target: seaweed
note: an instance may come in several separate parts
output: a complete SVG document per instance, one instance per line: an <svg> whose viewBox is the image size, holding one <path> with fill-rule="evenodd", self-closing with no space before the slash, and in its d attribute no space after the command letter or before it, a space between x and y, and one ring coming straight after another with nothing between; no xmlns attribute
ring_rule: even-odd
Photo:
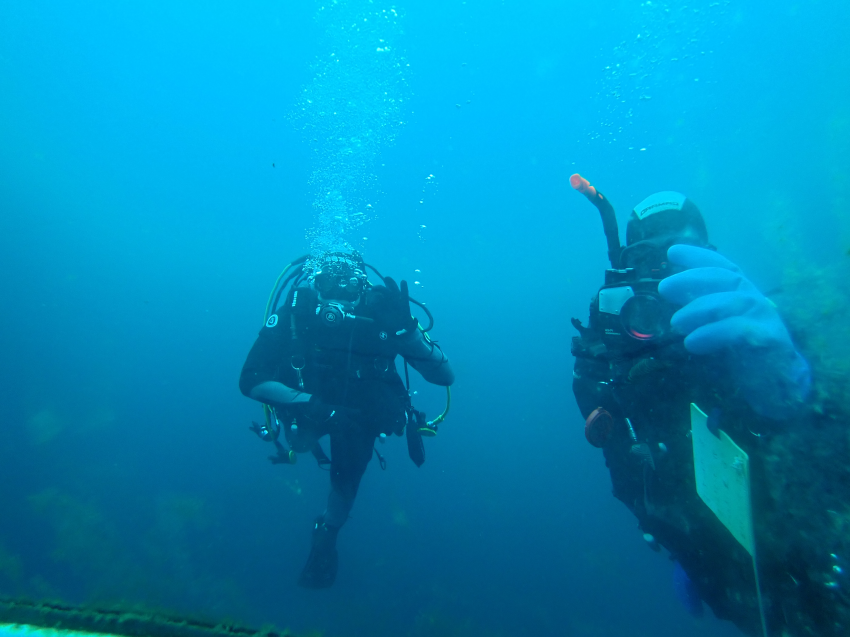
<svg viewBox="0 0 850 637"><path fill-rule="evenodd" d="M293 635L287 630L280 631L272 626L255 629L229 622L214 622L190 617L170 615L146 611L136 608L77 606L55 601L44 601L36 602L25 599L0 599L0 622L31 625L46 628L60 627L67 630L83 631L135 637L285 637Z"/></svg>
<svg viewBox="0 0 850 637"><path fill-rule="evenodd" d="M840 635L850 630L850 581L846 573L845 558L850 558L850 282L850 263L843 262L831 267L821 267L798 260L786 270L782 290L774 299L799 349L811 366L813 382L808 407L784 426L763 439L761 458L767 497L756 512L762 529L759 539L761 569L775 612L795 634Z"/></svg>

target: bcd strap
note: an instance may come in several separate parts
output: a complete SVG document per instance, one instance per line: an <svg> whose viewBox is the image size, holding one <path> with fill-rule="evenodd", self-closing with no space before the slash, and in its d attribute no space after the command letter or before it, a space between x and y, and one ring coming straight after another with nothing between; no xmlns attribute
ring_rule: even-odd
<svg viewBox="0 0 850 637"><path fill-rule="evenodd" d="M308 287L295 287L290 291L287 300L291 314L300 316L314 314L318 303L318 296L316 292Z"/></svg>
<svg viewBox="0 0 850 637"><path fill-rule="evenodd" d="M386 470L387 466L387 464L386 460L383 455L378 452L377 448L373 446L373 451L376 456L377 456L380 466L382 470Z"/></svg>

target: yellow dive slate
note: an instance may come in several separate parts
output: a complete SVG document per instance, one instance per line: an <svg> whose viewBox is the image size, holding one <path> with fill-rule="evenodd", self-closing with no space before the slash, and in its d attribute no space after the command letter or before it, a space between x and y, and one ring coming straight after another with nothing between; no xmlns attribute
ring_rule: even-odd
<svg viewBox="0 0 850 637"><path fill-rule="evenodd" d="M693 447L696 486L698 495L736 539L751 555L763 637L768 636L760 587L751 501L749 462L748 454L742 449L721 429L717 429L717 436L708 427L708 416L691 402L691 435Z"/></svg>
<svg viewBox="0 0 850 637"><path fill-rule="evenodd" d="M747 550L751 556L755 556L755 541L753 528L750 493L749 456L721 429L716 437L707 427L708 417L692 402L691 411L692 438L697 491L700 497L732 534Z"/></svg>

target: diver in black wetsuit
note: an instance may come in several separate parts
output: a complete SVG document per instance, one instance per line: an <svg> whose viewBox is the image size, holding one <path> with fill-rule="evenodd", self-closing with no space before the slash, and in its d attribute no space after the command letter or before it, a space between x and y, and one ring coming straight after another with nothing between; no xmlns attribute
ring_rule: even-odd
<svg viewBox="0 0 850 637"><path fill-rule="evenodd" d="M334 253L327 255L311 275L297 274L287 294L280 294L245 362L240 379L241 393L269 406L275 423L281 422L287 442L298 452L312 451L320 464L330 463L331 490L325 512L315 521L311 551L298 583L307 588L324 588L333 585L337 569L336 536L347 519L378 436L407 431L410 455L418 465L425 459L411 437L434 433L420 413L412 408L407 390L396 369L395 360L399 354L430 383L449 387L455 377L446 357L411 315L407 284L385 277L383 285L373 285L367 280L366 267L359 254ZM275 426L253 427L262 438L277 441ZM329 434L331 458L326 457L317 440ZM283 463L295 454L281 454Z"/></svg>
<svg viewBox="0 0 850 637"><path fill-rule="evenodd" d="M696 492L690 406L695 403L749 455L757 543L765 548L759 557L768 628L806 624L802 619L788 619L793 612L806 613L800 592L791 589L793 579L768 521L782 517L763 470L771 433L795 426L805 408L811 382L809 366L796 349L775 308L742 274L740 270L711 247L703 218L695 204L679 193L661 191L643 201L630 214L626 246L620 247L614 211L604 197L576 174L570 181L602 212L611 264L605 282L591 302L589 325L572 320L580 335L573 339L573 394L586 421L585 434L591 444L602 449L611 477L614 495L634 513L651 549L666 548L681 567L676 569L682 601L697 616L704 600L718 617L730 620L751 635L763 634L752 558Z"/></svg>

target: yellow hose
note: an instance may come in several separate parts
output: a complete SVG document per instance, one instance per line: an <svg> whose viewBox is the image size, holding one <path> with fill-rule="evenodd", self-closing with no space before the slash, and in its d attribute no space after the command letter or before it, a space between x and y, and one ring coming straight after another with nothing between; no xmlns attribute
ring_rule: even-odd
<svg viewBox="0 0 850 637"><path fill-rule="evenodd" d="M263 322L264 326L268 319L275 292L280 282L288 271L293 265L293 263L289 263L283 270L280 274L275 283L270 293L265 310Z"/></svg>
<svg viewBox="0 0 850 637"><path fill-rule="evenodd" d="M451 388L447 386L446 391L447 398L446 399L446 406L443 412L434 419L428 422L428 426L435 426L444 421L446 417L449 412L451 405Z"/></svg>
<svg viewBox="0 0 850 637"><path fill-rule="evenodd" d="M290 262L281 272L271 290L264 313L263 325L265 325L268 320L275 293L280 283L286 274L295 262ZM266 426L269 432L273 432L274 430L271 426L271 407L263 402L263 409L265 418Z"/></svg>

